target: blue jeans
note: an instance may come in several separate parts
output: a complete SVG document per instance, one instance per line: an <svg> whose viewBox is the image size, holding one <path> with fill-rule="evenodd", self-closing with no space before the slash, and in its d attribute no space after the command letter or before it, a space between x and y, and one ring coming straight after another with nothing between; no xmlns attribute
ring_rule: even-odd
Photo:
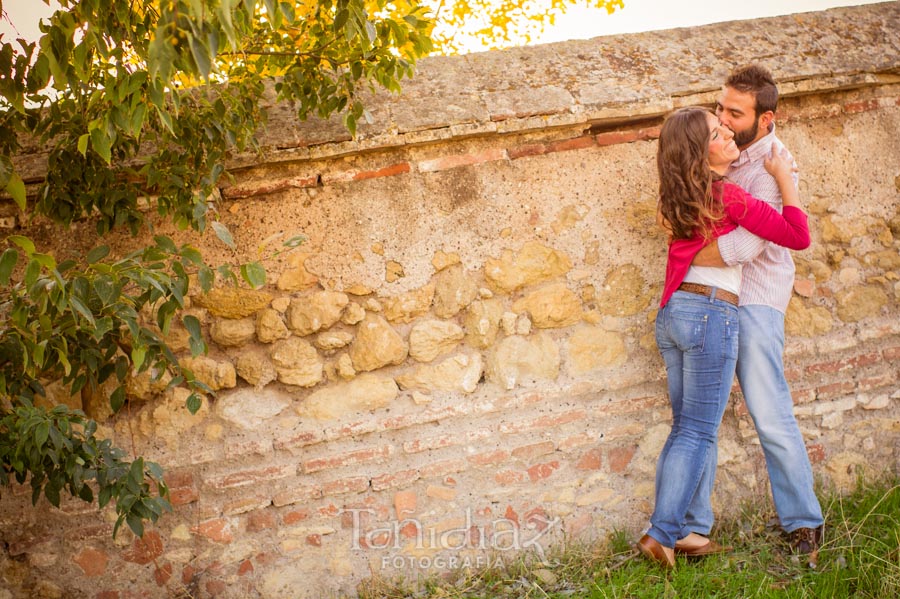
<svg viewBox="0 0 900 599"><path fill-rule="evenodd" d="M709 465L714 467L717 434L733 381L738 351L738 308L726 302L678 290L658 314L656 322L656 341L666 365L669 395L673 413L672 428L657 463L655 507L648 534L664 546L673 547L676 540L687 535L687 515L698 494L706 492L701 486L701 481L710 476Z"/></svg>
<svg viewBox="0 0 900 599"><path fill-rule="evenodd" d="M776 510L783 528L787 533L803 527L816 528L824 522L821 508L814 491L812 471L804 441L793 413L793 402L784 374L783 361L784 339L784 315L776 309L761 305L750 305L739 308L740 334L737 375L747 407L756 427L765 457ZM707 535L713 522L710 500L715 474L715 454L711 454L712 460L702 478L700 488L689 507L685 534L692 531Z"/></svg>
<svg viewBox="0 0 900 599"><path fill-rule="evenodd" d="M814 491L813 477L806 447L793 412L793 401L784 373L783 361L784 341L784 315L776 309L760 305L742 306L739 311L741 331L737 375L748 410L754 422L765 457L776 510L783 528L787 533L801 527L816 528L824 522L821 508Z"/></svg>

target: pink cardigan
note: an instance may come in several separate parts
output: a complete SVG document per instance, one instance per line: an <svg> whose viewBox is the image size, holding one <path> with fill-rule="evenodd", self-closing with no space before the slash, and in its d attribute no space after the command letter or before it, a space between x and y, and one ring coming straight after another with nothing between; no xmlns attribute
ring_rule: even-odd
<svg viewBox="0 0 900 599"><path fill-rule="evenodd" d="M781 215L767 203L750 195L740 187L728 181L718 181L713 183L713 195L719 197L724 207L724 219L714 227L713 238L718 237L741 226L760 237L793 250L801 250L810 246L810 237L807 216L801 209L789 206L785 206ZM697 234L692 238L675 240L669 244L665 283L660 306L664 306L684 279L695 256L708 242Z"/></svg>

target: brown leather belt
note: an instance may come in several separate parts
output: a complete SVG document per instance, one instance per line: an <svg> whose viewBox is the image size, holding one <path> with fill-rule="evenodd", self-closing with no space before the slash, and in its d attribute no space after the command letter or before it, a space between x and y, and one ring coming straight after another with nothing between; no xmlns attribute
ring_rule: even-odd
<svg viewBox="0 0 900 599"><path fill-rule="evenodd" d="M706 285L684 282L678 288L678 290L701 295L707 297L711 297L714 288ZM724 301L733 305L738 306L738 295L716 287L715 299Z"/></svg>

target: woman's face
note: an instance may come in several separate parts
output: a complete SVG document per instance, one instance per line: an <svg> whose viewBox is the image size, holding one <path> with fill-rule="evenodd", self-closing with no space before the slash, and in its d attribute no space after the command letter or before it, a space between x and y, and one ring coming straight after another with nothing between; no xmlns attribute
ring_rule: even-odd
<svg viewBox="0 0 900 599"><path fill-rule="evenodd" d="M723 125L721 125L717 117L711 113L706 116L710 132L709 143L709 163L710 169L720 174L724 175L729 165L740 156L740 151L733 140L733 132Z"/></svg>

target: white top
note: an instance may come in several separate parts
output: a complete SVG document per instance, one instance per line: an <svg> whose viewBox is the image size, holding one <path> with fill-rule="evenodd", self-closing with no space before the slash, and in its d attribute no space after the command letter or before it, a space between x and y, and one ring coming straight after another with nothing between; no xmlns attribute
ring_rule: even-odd
<svg viewBox="0 0 900 599"><path fill-rule="evenodd" d="M685 277L684 282L701 284L719 288L734 293L738 296L741 284L741 265L737 265L726 267L714 267L692 266L689 269Z"/></svg>

